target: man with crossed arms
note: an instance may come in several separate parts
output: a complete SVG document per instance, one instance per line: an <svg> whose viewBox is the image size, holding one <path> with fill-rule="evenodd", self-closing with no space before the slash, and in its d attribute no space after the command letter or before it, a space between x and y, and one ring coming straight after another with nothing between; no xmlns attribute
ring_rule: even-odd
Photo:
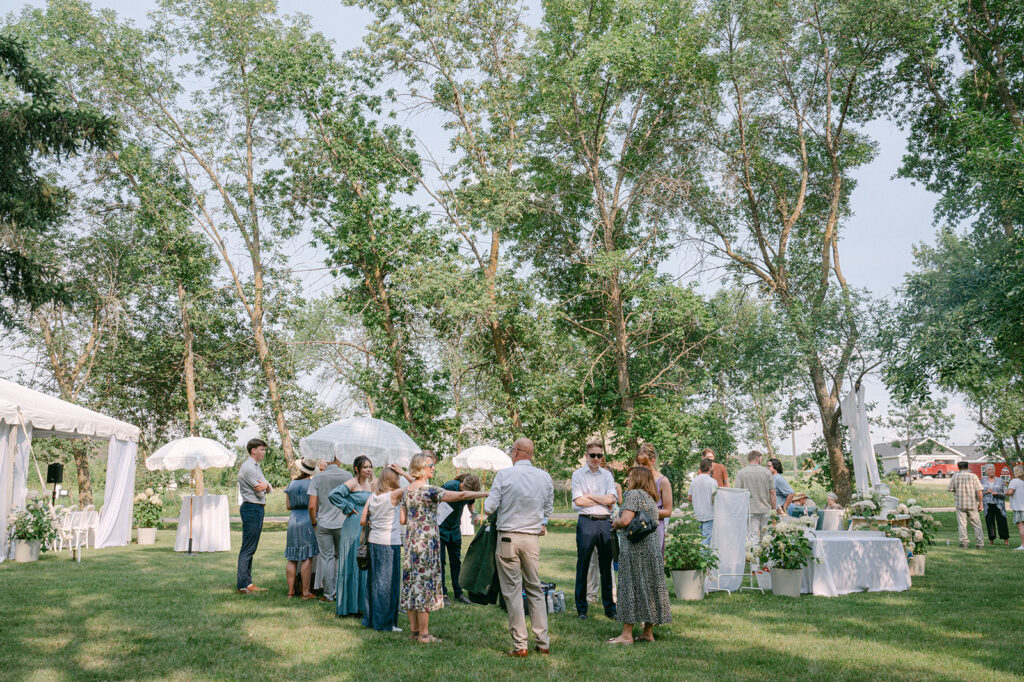
<svg viewBox="0 0 1024 682"><path fill-rule="evenodd" d="M485 514L497 513L497 536L496 565L501 590L508 612L509 628L513 641L513 648L507 655L522 658L529 653L522 593L525 587L535 642L535 650L542 654L549 654L547 610L539 579L539 537L546 534L546 526L553 511L553 484L550 475L532 465L535 444L528 438L519 438L510 449L513 466L497 472L484 507Z"/></svg>

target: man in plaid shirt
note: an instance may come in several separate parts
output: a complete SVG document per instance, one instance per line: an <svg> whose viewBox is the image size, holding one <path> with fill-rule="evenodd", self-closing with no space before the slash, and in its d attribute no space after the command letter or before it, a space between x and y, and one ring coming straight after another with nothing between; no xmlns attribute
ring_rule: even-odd
<svg viewBox="0 0 1024 682"><path fill-rule="evenodd" d="M954 501L956 509L956 516L960 547L965 549L968 545L968 540L966 524L969 519L974 531L977 549L983 547L982 529L979 512L982 508L983 493L981 483L977 476L968 470L968 463L961 460L958 464L959 471L950 480L948 490L954 493Z"/></svg>

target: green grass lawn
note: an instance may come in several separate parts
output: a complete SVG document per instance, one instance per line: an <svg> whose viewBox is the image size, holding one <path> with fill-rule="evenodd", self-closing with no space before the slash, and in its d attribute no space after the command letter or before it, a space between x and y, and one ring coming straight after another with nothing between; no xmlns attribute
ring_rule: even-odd
<svg viewBox="0 0 1024 682"><path fill-rule="evenodd" d="M501 654L510 644L504 613L494 607L454 605L433 615L430 630L446 641L435 646L412 643L403 634L378 633L362 628L354 618L337 619L329 605L286 599L282 530L266 530L254 563L254 580L270 591L256 596L239 596L233 591L235 553L220 553L189 558L172 552L173 530L160 531L157 546L88 551L80 565L61 555L45 554L37 564L0 563L0 678L7 680L212 679L492 679L498 677L586 680L725 678L796 679L1004 680L1024 676L1024 611L1020 586L1024 555L999 547L959 551L952 516L944 513L940 544L929 554L927 576L915 579L910 592L858 594L835 598L804 596L796 600L756 593L714 594L698 603L673 602L673 625L656 629L657 643L615 648L602 643L620 628L599 615L580 622L571 613L551 615L552 655L512 661ZM542 539L542 577L565 591L570 604L575 561L574 534L562 527Z"/></svg>

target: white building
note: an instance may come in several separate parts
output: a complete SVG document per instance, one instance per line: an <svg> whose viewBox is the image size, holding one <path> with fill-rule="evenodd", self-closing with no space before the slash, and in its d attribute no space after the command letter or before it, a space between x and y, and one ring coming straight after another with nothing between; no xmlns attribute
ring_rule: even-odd
<svg viewBox="0 0 1024 682"><path fill-rule="evenodd" d="M911 446L910 451L910 461L909 465L906 445L894 446L891 442L877 443L873 447L876 454L881 460L885 474L894 472L901 467L908 467L915 470L933 461L943 463L955 464L960 461L977 462L987 461L987 455L981 447L970 445L948 445L931 438L926 438Z"/></svg>

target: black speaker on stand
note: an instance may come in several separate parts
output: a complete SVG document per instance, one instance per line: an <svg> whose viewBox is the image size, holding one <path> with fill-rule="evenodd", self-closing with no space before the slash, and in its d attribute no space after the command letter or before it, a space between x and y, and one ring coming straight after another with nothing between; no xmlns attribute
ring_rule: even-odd
<svg viewBox="0 0 1024 682"><path fill-rule="evenodd" d="M46 483L49 484L53 484L53 491L52 500L55 505L55 503L57 488L57 484L61 484L63 480L63 473L64 465L59 462L53 462L48 465Z"/></svg>

